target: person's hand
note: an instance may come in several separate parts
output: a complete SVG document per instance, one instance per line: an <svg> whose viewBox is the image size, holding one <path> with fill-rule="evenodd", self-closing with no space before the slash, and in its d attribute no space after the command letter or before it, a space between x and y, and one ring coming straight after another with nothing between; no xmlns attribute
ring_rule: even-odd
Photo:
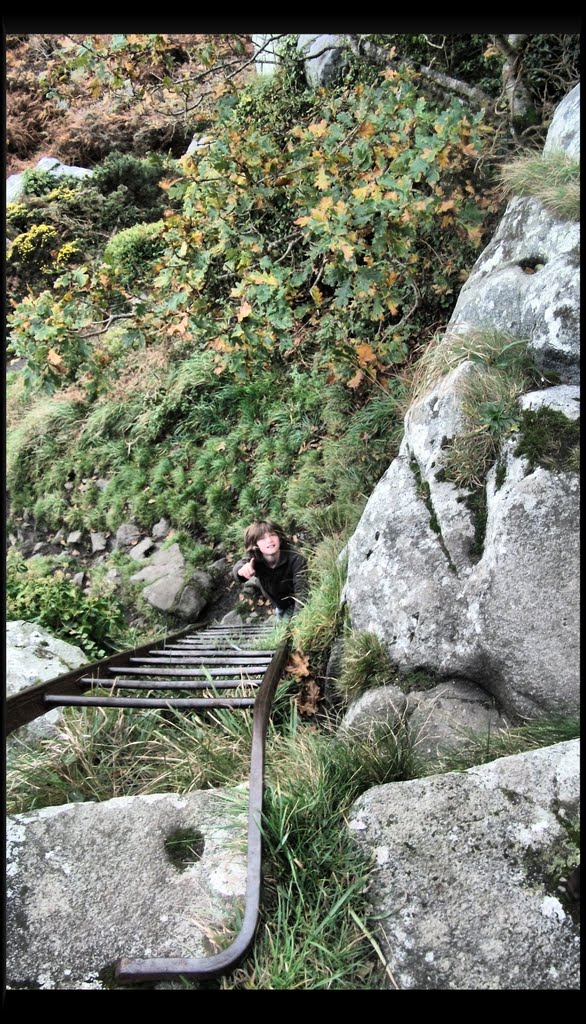
<svg viewBox="0 0 586 1024"><path fill-rule="evenodd" d="M238 571L238 575L248 580L255 575L254 560L252 558L249 562L244 564Z"/></svg>

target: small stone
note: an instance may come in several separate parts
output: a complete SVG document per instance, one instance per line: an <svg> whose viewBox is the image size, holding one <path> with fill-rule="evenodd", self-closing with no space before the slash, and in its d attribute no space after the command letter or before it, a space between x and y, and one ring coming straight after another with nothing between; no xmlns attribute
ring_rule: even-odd
<svg viewBox="0 0 586 1024"><path fill-rule="evenodd" d="M67 540L67 544L75 544L73 545L79 544L81 540L83 535L82 531L73 531L68 535Z"/></svg>

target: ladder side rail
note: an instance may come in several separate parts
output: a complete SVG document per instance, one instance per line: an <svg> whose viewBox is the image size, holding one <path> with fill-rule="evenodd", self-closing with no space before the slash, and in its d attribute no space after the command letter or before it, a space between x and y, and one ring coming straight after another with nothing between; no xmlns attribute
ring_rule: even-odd
<svg viewBox="0 0 586 1024"><path fill-rule="evenodd" d="M45 695L74 695L80 693L79 680L89 673L94 673L96 678L101 678L103 674L107 676L109 668L127 664L129 655L148 654L154 645L152 641L139 647L115 654L91 664L86 664L51 680L30 686L7 698L5 706L6 735L46 713L53 708L44 701ZM205 628L203 624L192 624L161 639L161 645Z"/></svg>
<svg viewBox="0 0 586 1024"><path fill-rule="evenodd" d="M252 947L258 923L261 892L262 839L261 825L264 787L265 743L272 701L278 681L281 676L289 654L289 640L285 639L279 646L271 663L267 669L254 704L249 793L248 824L248 852L245 909L240 932L226 949L208 958L184 958L180 957L139 959L121 958L115 963L115 973L118 980L125 981L165 980L171 977L183 976L189 978L213 978L227 973L244 959Z"/></svg>

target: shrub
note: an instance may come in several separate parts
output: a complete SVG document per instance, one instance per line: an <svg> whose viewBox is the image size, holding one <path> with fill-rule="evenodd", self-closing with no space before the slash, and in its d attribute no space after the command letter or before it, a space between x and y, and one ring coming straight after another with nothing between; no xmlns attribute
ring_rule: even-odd
<svg viewBox="0 0 586 1024"><path fill-rule="evenodd" d="M112 267L114 274L123 285L130 287L144 280L154 269L153 265L163 250L163 242L161 236L163 221L137 224L120 232L113 237L104 250L104 262Z"/></svg>
<svg viewBox="0 0 586 1024"><path fill-rule="evenodd" d="M112 595L105 597L86 597L72 581L58 560L41 560L36 565L34 560L7 559L6 606L7 618L36 622L50 630L61 639L79 645L90 658L95 660L105 656L104 644L112 649L116 635L124 626L122 608Z"/></svg>

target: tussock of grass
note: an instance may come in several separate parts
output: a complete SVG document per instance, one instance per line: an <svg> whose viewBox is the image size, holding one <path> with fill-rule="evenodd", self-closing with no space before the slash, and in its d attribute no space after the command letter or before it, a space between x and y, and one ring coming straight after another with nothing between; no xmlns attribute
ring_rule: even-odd
<svg viewBox="0 0 586 1024"><path fill-rule="evenodd" d="M342 612L340 601L346 575L346 561L339 558L346 539L345 534L323 539L308 557L308 569L310 584L310 595L306 605L293 619L291 625L291 634L293 647L311 654L316 658L323 656L331 646L341 624Z"/></svg>
<svg viewBox="0 0 586 1024"><path fill-rule="evenodd" d="M578 220L580 215L580 162L559 149L545 154L530 153L502 166L500 173L506 191L518 195L538 199L546 209L561 219Z"/></svg>
<svg viewBox="0 0 586 1024"><path fill-rule="evenodd" d="M396 680L396 672L386 650L379 637L373 633L349 631L344 640L344 649L340 676L335 686L351 701L367 690L375 687L389 685Z"/></svg>
<svg viewBox="0 0 586 1024"><path fill-rule="evenodd" d="M501 757L510 756L574 739L580 737L580 723L578 718L574 717L553 716L547 719L531 722L494 733L480 734L470 731L466 744L456 751L445 754L435 762L420 767L418 774L438 774L450 771L464 771L476 765L487 763Z"/></svg>
<svg viewBox="0 0 586 1024"><path fill-rule="evenodd" d="M514 337L496 328L488 326L460 333L453 331L437 335L422 353L415 366L410 388L411 402L417 401L434 388L440 380L464 361L471 361L486 367L492 367L514 375L529 369L526 340Z"/></svg>

